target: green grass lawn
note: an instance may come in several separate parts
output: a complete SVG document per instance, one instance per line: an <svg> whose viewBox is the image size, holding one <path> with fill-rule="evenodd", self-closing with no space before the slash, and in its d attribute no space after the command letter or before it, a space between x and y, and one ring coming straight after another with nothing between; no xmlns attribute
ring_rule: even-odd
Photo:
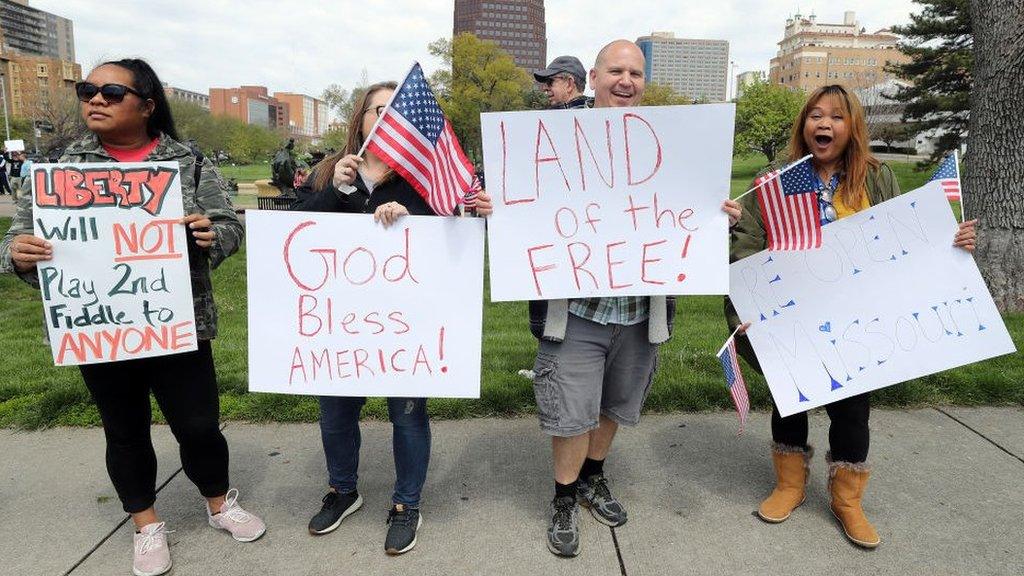
<svg viewBox="0 0 1024 576"><path fill-rule="evenodd" d="M225 178L234 178L238 183L251 182L256 180L271 179L271 168L269 163L264 164L244 165L233 166L226 164L219 166L219 169Z"/></svg>
<svg viewBox="0 0 1024 576"><path fill-rule="evenodd" d="M53 368L49 348L42 343L41 310L37 294L13 276L0 274L0 341L3 347L3 369L0 378L0 427L33 428L56 425L96 425L99 419L76 368ZM727 336L721 297L682 297L673 340L661 347L659 368L647 406L647 411L732 409L714 353ZM220 335L213 345L221 391L221 407L224 418L257 421L315 421L319 413L314 397L247 393L246 277L244 252L227 260L213 275L220 312ZM537 343L529 333L525 303L489 303L485 299L481 398L477 400L432 399L430 405L431 414L443 418L532 413L534 403L531 383L516 374L519 369L531 367ZM908 406L938 403L967 404L1024 404L1024 361L1014 354L889 387L874 394L875 405ZM741 158L733 166L732 195L744 191L758 169L765 163L763 158ZM762 410L771 406L767 385L752 369L745 370L753 408ZM928 172L914 172L909 165L892 164L904 190L912 190L928 178ZM1017 346L1024 342L1024 315L1006 315L1004 319ZM386 418L386 406L380 398L369 401L365 411L371 417ZM0 218L0 229L6 230L10 219Z"/></svg>

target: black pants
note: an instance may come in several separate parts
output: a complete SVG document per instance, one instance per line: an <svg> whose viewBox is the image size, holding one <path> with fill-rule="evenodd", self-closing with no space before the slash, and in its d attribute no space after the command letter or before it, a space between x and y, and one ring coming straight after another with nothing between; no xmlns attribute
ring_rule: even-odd
<svg viewBox="0 0 1024 576"><path fill-rule="evenodd" d="M178 443L183 470L204 497L217 497L228 491L228 446L219 428L219 399L210 341L200 341L198 351L161 357L80 366L80 371L101 415L106 439L106 464L109 475L126 512L140 512L154 505L157 470L157 461L150 434L151 418L150 390L152 392Z"/></svg>
<svg viewBox="0 0 1024 576"><path fill-rule="evenodd" d="M829 443L833 461L858 463L866 460L869 448L869 433L870 393L864 393L826 405L825 409L830 418ZM808 419L806 411L783 418L774 405L771 423L773 440L777 443L806 448L808 436Z"/></svg>
<svg viewBox="0 0 1024 576"><path fill-rule="evenodd" d="M0 168L0 194L13 194L8 179L5 168Z"/></svg>

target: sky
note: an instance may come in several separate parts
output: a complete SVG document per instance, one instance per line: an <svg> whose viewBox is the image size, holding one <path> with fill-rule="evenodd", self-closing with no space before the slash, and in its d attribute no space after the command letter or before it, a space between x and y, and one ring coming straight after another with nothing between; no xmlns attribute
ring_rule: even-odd
<svg viewBox="0 0 1024 576"><path fill-rule="evenodd" d="M360 84L365 69L368 81L400 80L414 60L419 60L428 74L441 65L427 50L428 43L452 34L454 0L361 0L275 0L30 0L30 5L73 20L77 61L82 64L84 74L104 60L133 56L147 58L163 81L178 87L206 93L210 87L262 85L273 91L298 92L318 97L330 83L349 88ZM654 31L673 31L678 38L728 39L736 73L748 70L767 70L789 14L815 12L819 23L842 23L844 10L854 10L861 25L871 31L909 21L908 13L921 11L911 0L847 0L847 4L769 0L725 0L717 2L566 0L549 0L545 2L549 61L562 53L578 56L588 69L601 46L618 37L633 40Z"/></svg>

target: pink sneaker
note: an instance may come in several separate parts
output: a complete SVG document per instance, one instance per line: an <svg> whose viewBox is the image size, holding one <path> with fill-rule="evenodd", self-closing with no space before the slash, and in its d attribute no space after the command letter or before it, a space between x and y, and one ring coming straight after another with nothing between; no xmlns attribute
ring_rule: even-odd
<svg viewBox="0 0 1024 576"><path fill-rule="evenodd" d="M264 522L256 516L245 511L237 502L238 490L233 488L227 492L224 503L218 514L210 514L208 505L207 510L209 523L212 527L228 531L236 541L245 542L251 542L261 537L265 532L266 528Z"/></svg>
<svg viewBox="0 0 1024 576"><path fill-rule="evenodd" d="M137 576L155 576L163 574L170 570L172 564L166 538L167 532L164 521L145 525L139 533L134 534L134 546L133 573Z"/></svg>

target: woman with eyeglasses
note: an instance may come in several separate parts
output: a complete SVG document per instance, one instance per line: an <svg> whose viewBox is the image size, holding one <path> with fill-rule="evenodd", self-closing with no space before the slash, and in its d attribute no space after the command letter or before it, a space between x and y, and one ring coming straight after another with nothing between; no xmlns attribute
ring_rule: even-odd
<svg viewBox="0 0 1024 576"><path fill-rule="evenodd" d="M872 156L864 111L855 94L838 85L820 87L812 93L793 125L787 159L792 162L809 154L816 177L821 224L825 225L900 195L899 185L892 169ZM826 455L831 509L851 543L866 548L875 548L880 542L879 535L863 512L861 501L871 473L868 466L870 395L866 393L825 405L830 420L829 449ZM804 500L813 448L808 445L808 419L806 411L783 418L774 406L771 421L773 462L777 485L758 510L758 516L767 523L782 523ZM743 216L731 232L730 260L734 262L766 249L765 229L755 195L750 193L740 202L744 205ZM975 244L974 220L961 225L953 242L971 252ZM748 324L743 324L737 342L738 351L756 371L761 369L749 341L743 334ZM741 323L735 310L726 296L726 314L731 331Z"/></svg>
<svg viewBox="0 0 1024 576"><path fill-rule="evenodd" d="M313 168L304 185L296 190L297 200L292 206L293 210L374 214L374 219L386 227L405 215L436 215L428 204L412 186L368 148L361 157L357 155L397 87L396 82L381 82L370 86L356 102L348 125L350 129L344 149L325 158ZM420 499L430 458L431 440L426 398L387 398L389 418L393 426L393 453L396 476L385 536L385 552L390 555L401 554L415 547L417 531L422 522ZM359 509L364 501L356 488L360 446L359 414L366 398L323 396L319 398L321 435L327 466L329 490L322 499L321 509L309 520L308 531L314 535L328 534L338 528L342 520ZM482 217L492 212L490 196L481 189L466 205Z"/></svg>
<svg viewBox="0 0 1024 576"><path fill-rule="evenodd" d="M206 158L200 166L189 148L180 143L161 82L150 66L142 60L128 59L103 63L76 85L82 116L90 134L68 147L58 161L68 163L166 161L178 162L185 217L179 222L189 230L189 261L199 350L166 356L79 366L82 377L100 413L105 434L107 470L125 511L131 515L135 527L133 573L139 576L161 575L172 568L165 528L155 509L157 461L150 435L152 392L179 446L183 470L206 500L205 510L210 526L229 532L235 540L246 542L259 538L266 530L263 521L240 507L235 489L229 487L228 446L219 428L219 398L210 340L216 336L217 320L209 272L237 250L244 232L212 163ZM54 247L33 234L31 184L27 179L11 227L0 245L0 272L15 271L23 280L38 288L36 266L52 259Z"/></svg>

